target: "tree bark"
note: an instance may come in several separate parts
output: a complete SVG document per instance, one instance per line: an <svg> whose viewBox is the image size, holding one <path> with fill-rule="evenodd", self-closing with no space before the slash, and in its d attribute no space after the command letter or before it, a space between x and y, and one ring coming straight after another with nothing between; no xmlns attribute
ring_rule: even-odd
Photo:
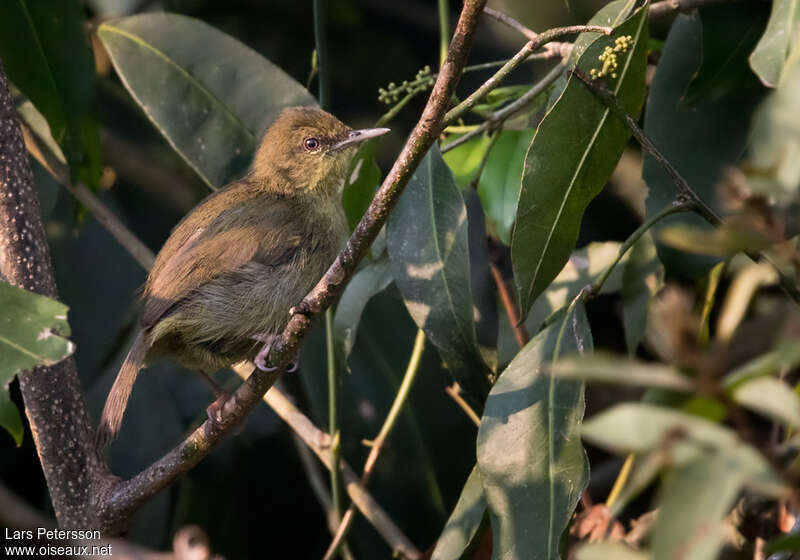
<svg viewBox="0 0 800 560"><path fill-rule="evenodd" d="M98 481L110 481L111 475L93 449L90 424L74 361L71 357L54 366L36 368L18 375L29 422L58 522L61 527L85 529L96 526L92 503L92 495ZM0 60L0 275L12 285L53 298L58 297L36 192L25 146L3 66Z"/></svg>

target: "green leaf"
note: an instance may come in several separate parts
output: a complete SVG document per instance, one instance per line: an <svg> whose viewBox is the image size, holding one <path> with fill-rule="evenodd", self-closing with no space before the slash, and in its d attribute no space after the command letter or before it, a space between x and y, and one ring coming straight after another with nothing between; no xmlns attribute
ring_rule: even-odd
<svg viewBox="0 0 800 560"><path fill-rule="evenodd" d="M800 533L793 532L789 534L779 536L771 540L767 543L764 551L767 556L771 555L781 551L796 551L800 550Z"/></svg>
<svg viewBox="0 0 800 560"><path fill-rule="evenodd" d="M491 152L478 183L478 191L491 228L505 245L510 243L511 229L516 213L526 153L535 133L534 128L517 131L502 131L492 147Z"/></svg>
<svg viewBox="0 0 800 560"><path fill-rule="evenodd" d="M739 469L737 464L724 454L705 453L693 461L677 469L669 475L662 488L659 511L652 538L653 558L680 558L690 560L714 560L723 544L724 530L723 520L737 499L744 483L746 474Z"/></svg>
<svg viewBox="0 0 800 560"><path fill-rule="evenodd" d="M776 375L783 370L789 370L795 368L800 362L800 345L795 341L780 342L775 349L751 360L725 375L721 382L722 388L728 392L735 390L740 384L762 376Z"/></svg>
<svg viewBox="0 0 800 560"><path fill-rule="evenodd" d="M10 398L8 383L4 387L0 389L0 426L4 428L13 438L17 447L21 446L23 439L24 431L19 411L15 403L12 402Z"/></svg>
<svg viewBox="0 0 800 560"><path fill-rule="evenodd" d="M439 351L441 356L454 378L471 397L472 403L480 409L489 389L489 371L478 351L474 324L467 239L467 212L464 202L449 170L436 147L430 150L409 182L387 224L387 247L391 262L392 274L413 319Z"/></svg>
<svg viewBox="0 0 800 560"><path fill-rule="evenodd" d="M664 270L658 258L655 245L648 231L634 244L629 253L629 258L623 269L622 288L623 320L626 345L629 355L634 355L644 335L648 313L652 299L664 285Z"/></svg>
<svg viewBox="0 0 800 560"><path fill-rule="evenodd" d="M659 241L672 248L690 253L723 257L730 257L741 252L754 252L762 250L770 246L772 242L758 231L741 229L725 224L711 230L686 224L674 224L663 228L658 234Z"/></svg>
<svg viewBox="0 0 800 560"><path fill-rule="evenodd" d="M289 106L315 104L314 99L308 91L275 65L235 39L198 20L174 14L148 13L103 23L98 32L122 81L149 118L170 144L210 187L217 188L240 176L249 164L260 137L282 109Z"/></svg>
<svg viewBox="0 0 800 560"><path fill-rule="evenodd" d="M570 303L573 299L586 285L591 283L601 275L616 258L621 244L617 242L595 242L573 252L565 266L542 294L534 303L528 315L525 324L529 333L537 333L547 318ZM604 294L617 292L621 289L623 268L628 258L626 254L609 276L600 293Z"/></svg>
<svg viewBox="0 0 800 560"><path fill-rule="evenodd" d="M574 557L575 560L606 560L610 559L619 560L646 560L651 557L647 552L634 549L622 543L616 542L600 542L596 543L585 544L576 549Z"/></svg>
<svg viewBox="0 0 800 560"><path fill-rule="evenodd" d="M588 382L601 382L618 384L661 388L684 392L693 392L695 385L691 378L681 374L678 369L669 365L654 363L649 363L623 358L619 358L609 354L595 354L590 356L582 357L563 358L553 363L547 369L552 375L564 379L582 380Z"/></svg>
<svg viewBox="0 0 800 560"><path fill-rule="evenodd" d="M490 141L488 136L484 134L476 137L457 147L444 153L443 156L444 160L450 168L453 174L457 185L462 189L468 187L473 178L478 168ZM456 140L464 134L454 134L448 137L448 143Z"/></svg>
<svg viewBox="0 0 800 560"><path fill-rule="evenodd" d="M431 560L457 560L474 545L475 537L480 535L480 528L485 518L487 505L479 471L476 465L472 470L465 484L457 503L437 541Z"/></svg>
<svg viewBox="0 0 800 560"><path fill-rule="evenodd" d="M559 540L588 481L588 463L577 432L584 412L584 383L556 378L542 372L543 365L561 356L592 351L592 337L583 304L579 302L524 347L496 381L487 400L477 439L478 464L486 494L494 536L493 559L559 559Z"/></svg>
<svg viewBox="0 0 800 560"><path fill-rule="evenodd" d="M375 155L375 141L368 141L360 146L351 163L342 197L342 204L352 233L371 202L381 180L381 172L376 162Z"/></svg>
<svg viewBox="0 0 800 560"><path fill-rule="evenodd" d="M90 185L96 185L100 175L99 135L92 113L95 80L93 59L84 31L84 19L81 4L76 0L44 1L18 0L6 0L0 3L0 58L10 79L46 118L53 135L63 151L70 166L73 181L81 180Z"/></svg>
<svg viewBox="0 0 800 560"><path fill-rule="evenodd" d="M580 81L571 76L559 99L541 122L527 154L511 245L514 276L518 287L521 312L526 315L531 305L557 275L567 260L576 242L582 217L587 205L600 191L616 165L630 134L626 125L618 118ZM647 37L646 8L641 10L617 28L610 37L602 37L593 43L580 58L578 66L586 72L597 64L599 54L618 37L629 34L634 42L627 52L618 54L617 77L609 84L625 110L635 118L639 113L644 97L645 86L644 79Z"/></svg>
<svg viewBox="0 0 800 560"><path fill-rule="evenodd" d="M52 365L71 355L74 350L74 344L65 338L71 333L66 318L68 307L55 300L0 282L0 308L3 312L0 316L0 424L10 432L19 446L22 436L22 428L18 411L8 395L8 385L17 373L42 365Z"/></svg>
<svg viewBox="0 0 800 560"><path fill-rule="evenodd" d="M644 120L644 131L704 201L719 211L721 206L717 198L717 187L726 167L737 161L742 153L746 143L751 114L764 90L752 74L723 96L713 100L705 99L689 105L685 99L687 89L701 67L703 38L703 26L698 16L678 15L672 25L657 69L651 85ZM644 156L643 177L649 188L646 209L648 218L657 213L674 200L676 191L670 177L652 157ZM658 255L668 273L693 278L704 275L718 260L705 256L690 255L657 243ZM691 213L680 213L662 220L652 230L655 240L662 228L669 225L684 224L697 228L712 229L700 217ZM746 68L747 62L738 50L739 57L730 61L731 72L737 66Z"/></svg>
<svg viewBox="0 0 800 560"><path fill-rule="evenodd" d="M725 455L746 476L747 486L757 492L770 496L781 496L787 491L780 478L759 452L751 446L743 442L733 430L701 418L674 410L646 404L624 403L605 411L585 421L581 429L581 434L584 439L619 454L635 453L639 455L669 445L670 458L675 466L685 465L712 451Z"/></svg>
<svg viewBox="0 0 800 560"><path fill-rule="evenodd" d="M391 277L388 259L385 258L375 262L371 262L359 270L347 285L336 308L333 330L337 348L338 348L345 363L355 343L358 326L363 311L372 296L384 290L391 282Z"/></svg>
<svg viewBox="0 0 800 560"><path fill-rule="evenodd" d="M732 392L732 397L734 401L743 406L778 421L786 424L796 429L800 427L800 398L787 383L772 377L758 377L738 385Z"/></svg>
<svg viewBox="0 0 800 560"><path fill-rule="evenodd" d="M791 48L796 43L797 35L800 30L800 4L795 0L773 0L771 14L765 31L749 58L750 65L753 71L766 86L775 87L778 83Z"/></svg>
<svg viewBox="0 0 800 560"><path fill-rule="evenodd" d="M755 193L762 195L779 204L784 205L798 199L798 187L800 183L800 120L797 116L800 112L800 104L797 93L800 89L800 64L796 63L788 65L777 89L760 105L755 114L748 158L744 170L747 176L747 187ZM800 59L800 45L793 50L792 59Z"/></svg>

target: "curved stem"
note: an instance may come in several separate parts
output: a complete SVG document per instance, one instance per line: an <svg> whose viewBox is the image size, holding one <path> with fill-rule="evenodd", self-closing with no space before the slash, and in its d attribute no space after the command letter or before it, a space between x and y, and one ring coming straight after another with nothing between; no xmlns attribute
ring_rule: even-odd
<svg viewBox="0 0 800 560"><path fill-rule="evenodd" d="M445 115L445 124L451 123L477 104L483 97L498 86L500 82L521 64L534 51L554 39L565 35L586 32L599 32L607 35L611 33L612 29L608 27L592 25L577 25L550 29L539 34L531 40L491 77L475 91Z"/></svg>
<svg viewBox="0 0 800 560"><path fill-rule="evenodd" d="M641 224L625 241L621 246L615 259L606 269L601 277L592 284L587 295L592 297L599 294L604 284L616 266L621 260L627 252L639 239L645 233L655 224L666 217L673 214L694 210L696 207L693 202L686 202L678 203L676 202L664 208Z"/></svg>
<svg viewBox="0 0 800 560"><path fill-rule="evenodd" d="M422 330L418 330L407 368L402 381L389 412L376 439L372 442L370 452L365 462L361 480L362 484L366 486L371 476L374 466L386 440L394 427L401 411L406 402L418 371L425 345L425 335ZM344 516L337 532L324 556L323 560L332 560L335 556L343 542L355 518L355 505L351 504Z"/></svg>
<svg viewBox="0 0 800 560"><path fill-rule="evenodd" d="M635 457L635 455L631 453L626 458L623 464L611 490L606 500L606 507L610 508L616 501L629 478Z"/></svg>

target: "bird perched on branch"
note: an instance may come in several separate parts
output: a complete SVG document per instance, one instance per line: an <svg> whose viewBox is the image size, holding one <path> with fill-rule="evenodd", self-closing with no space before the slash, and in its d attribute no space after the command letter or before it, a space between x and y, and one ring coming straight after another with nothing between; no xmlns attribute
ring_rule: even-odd
<svg viewBox="0 0 800 560"><path fill-rule="evenodd" d="M106 401L97 435L98 447L103 448L116 437L136 376L148 361L168 356L186 367L207 374L249 358L264 370L270 340L281 333L289 319L288 310L308 293L335 259L349 231L340 199L347 169L359 143L389 131L384 128L353 130L325 111L316 108L300 107L285 109L264 135L247 175L208 197L178 224L159 253L144 288L141 328L116 378Z"/></svg>

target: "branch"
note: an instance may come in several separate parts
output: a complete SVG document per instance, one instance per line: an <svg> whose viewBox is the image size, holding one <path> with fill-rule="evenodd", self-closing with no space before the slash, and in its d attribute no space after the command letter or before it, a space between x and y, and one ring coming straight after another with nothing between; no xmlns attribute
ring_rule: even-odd
<svg viewBox="0 0 800 560"><path fill-rule="evenodd" d="M534 100L537 96L547 89L564 71L564 65L560 64L553 68L538 82L516 100L491 114L486 120L474 129L446 145L441 148L441 152L444 153L465 143L487 130L501 125L509 118L521 110Z"/></svg>
<svg viewBox="0 0 800 560"><path fill-rule="evenodd" d="M444 127L444 115L464 65L485 0L466 0L452 39L447 58L440 72L421 117L400 154L345 247L320 281L296 308L280 340L276 342L270 354L270 365L277 369L270 372L254 370L223 405L218 422L206 421L170 452L130 480L118 482L114 487L96 497L96 506L104 528L108 530L119 529L133 512L147 500L197 464L229 433L244 420L294 357L315 316L328 307L341 292L385 222L411 176Z"/></svg>
<svg viewBox="0 0 800 560"><path fill-rule="evenodd" d="M28 419L59 524L66 528L83 528L97 526L89 498L94 485L111 485L110 473L94 451L92 444L93 436L74 361L69 358L53 366L36 368L18 375ZM53 298L58 297L32 174L4 69L0 61L0 177L0 276L11 284Z"/></svg>
<svg viewBox="0 0 800 560"><path fill-rule="evenodd" d="M693 210L714 227L718 227L722 222L718 214L695 192L672 164L660 151L629 114L623 109L614 95L602 82L589 78L585 73L578 69L573 69L572 74L578 79L616 115L624 122L645 151L659 163L672 180L677 192L676 202L688 202L694 205ZM755 262L763 261L768 263L774 268L778 275L781 287L796 303L800 304L800 291L792 279L786 275L763 253L745 252L747 256Z"/></svg>
<svg viewBox="0 0 800 560"><path fill-rule="evenodd" d="M425 345L425 334L423 330L418 330L407 368L402 381L389 412L376 439L372 442L370 452L365 462L361 479L361 483L366 487L371 477L374 466L386 440L394 427L409 394L419 368ZM347 510L335 535L322 560L332 560L335 556L343 542L355 517L355 505L353 502Z"/></svg>
<svg viewBox="0 0 800 560"><path fill-rule="evenodd" d="M474 106L488 93L497 87L500 82L523 62L537 49L556 38L566 35L584 32L597 32L609 35L613 30L608 27L593 25L577 25L550 29L538 35L524 46L505 64L491 77L475 91L445 115L445 123L448 124L453 122Z"/></svg>

